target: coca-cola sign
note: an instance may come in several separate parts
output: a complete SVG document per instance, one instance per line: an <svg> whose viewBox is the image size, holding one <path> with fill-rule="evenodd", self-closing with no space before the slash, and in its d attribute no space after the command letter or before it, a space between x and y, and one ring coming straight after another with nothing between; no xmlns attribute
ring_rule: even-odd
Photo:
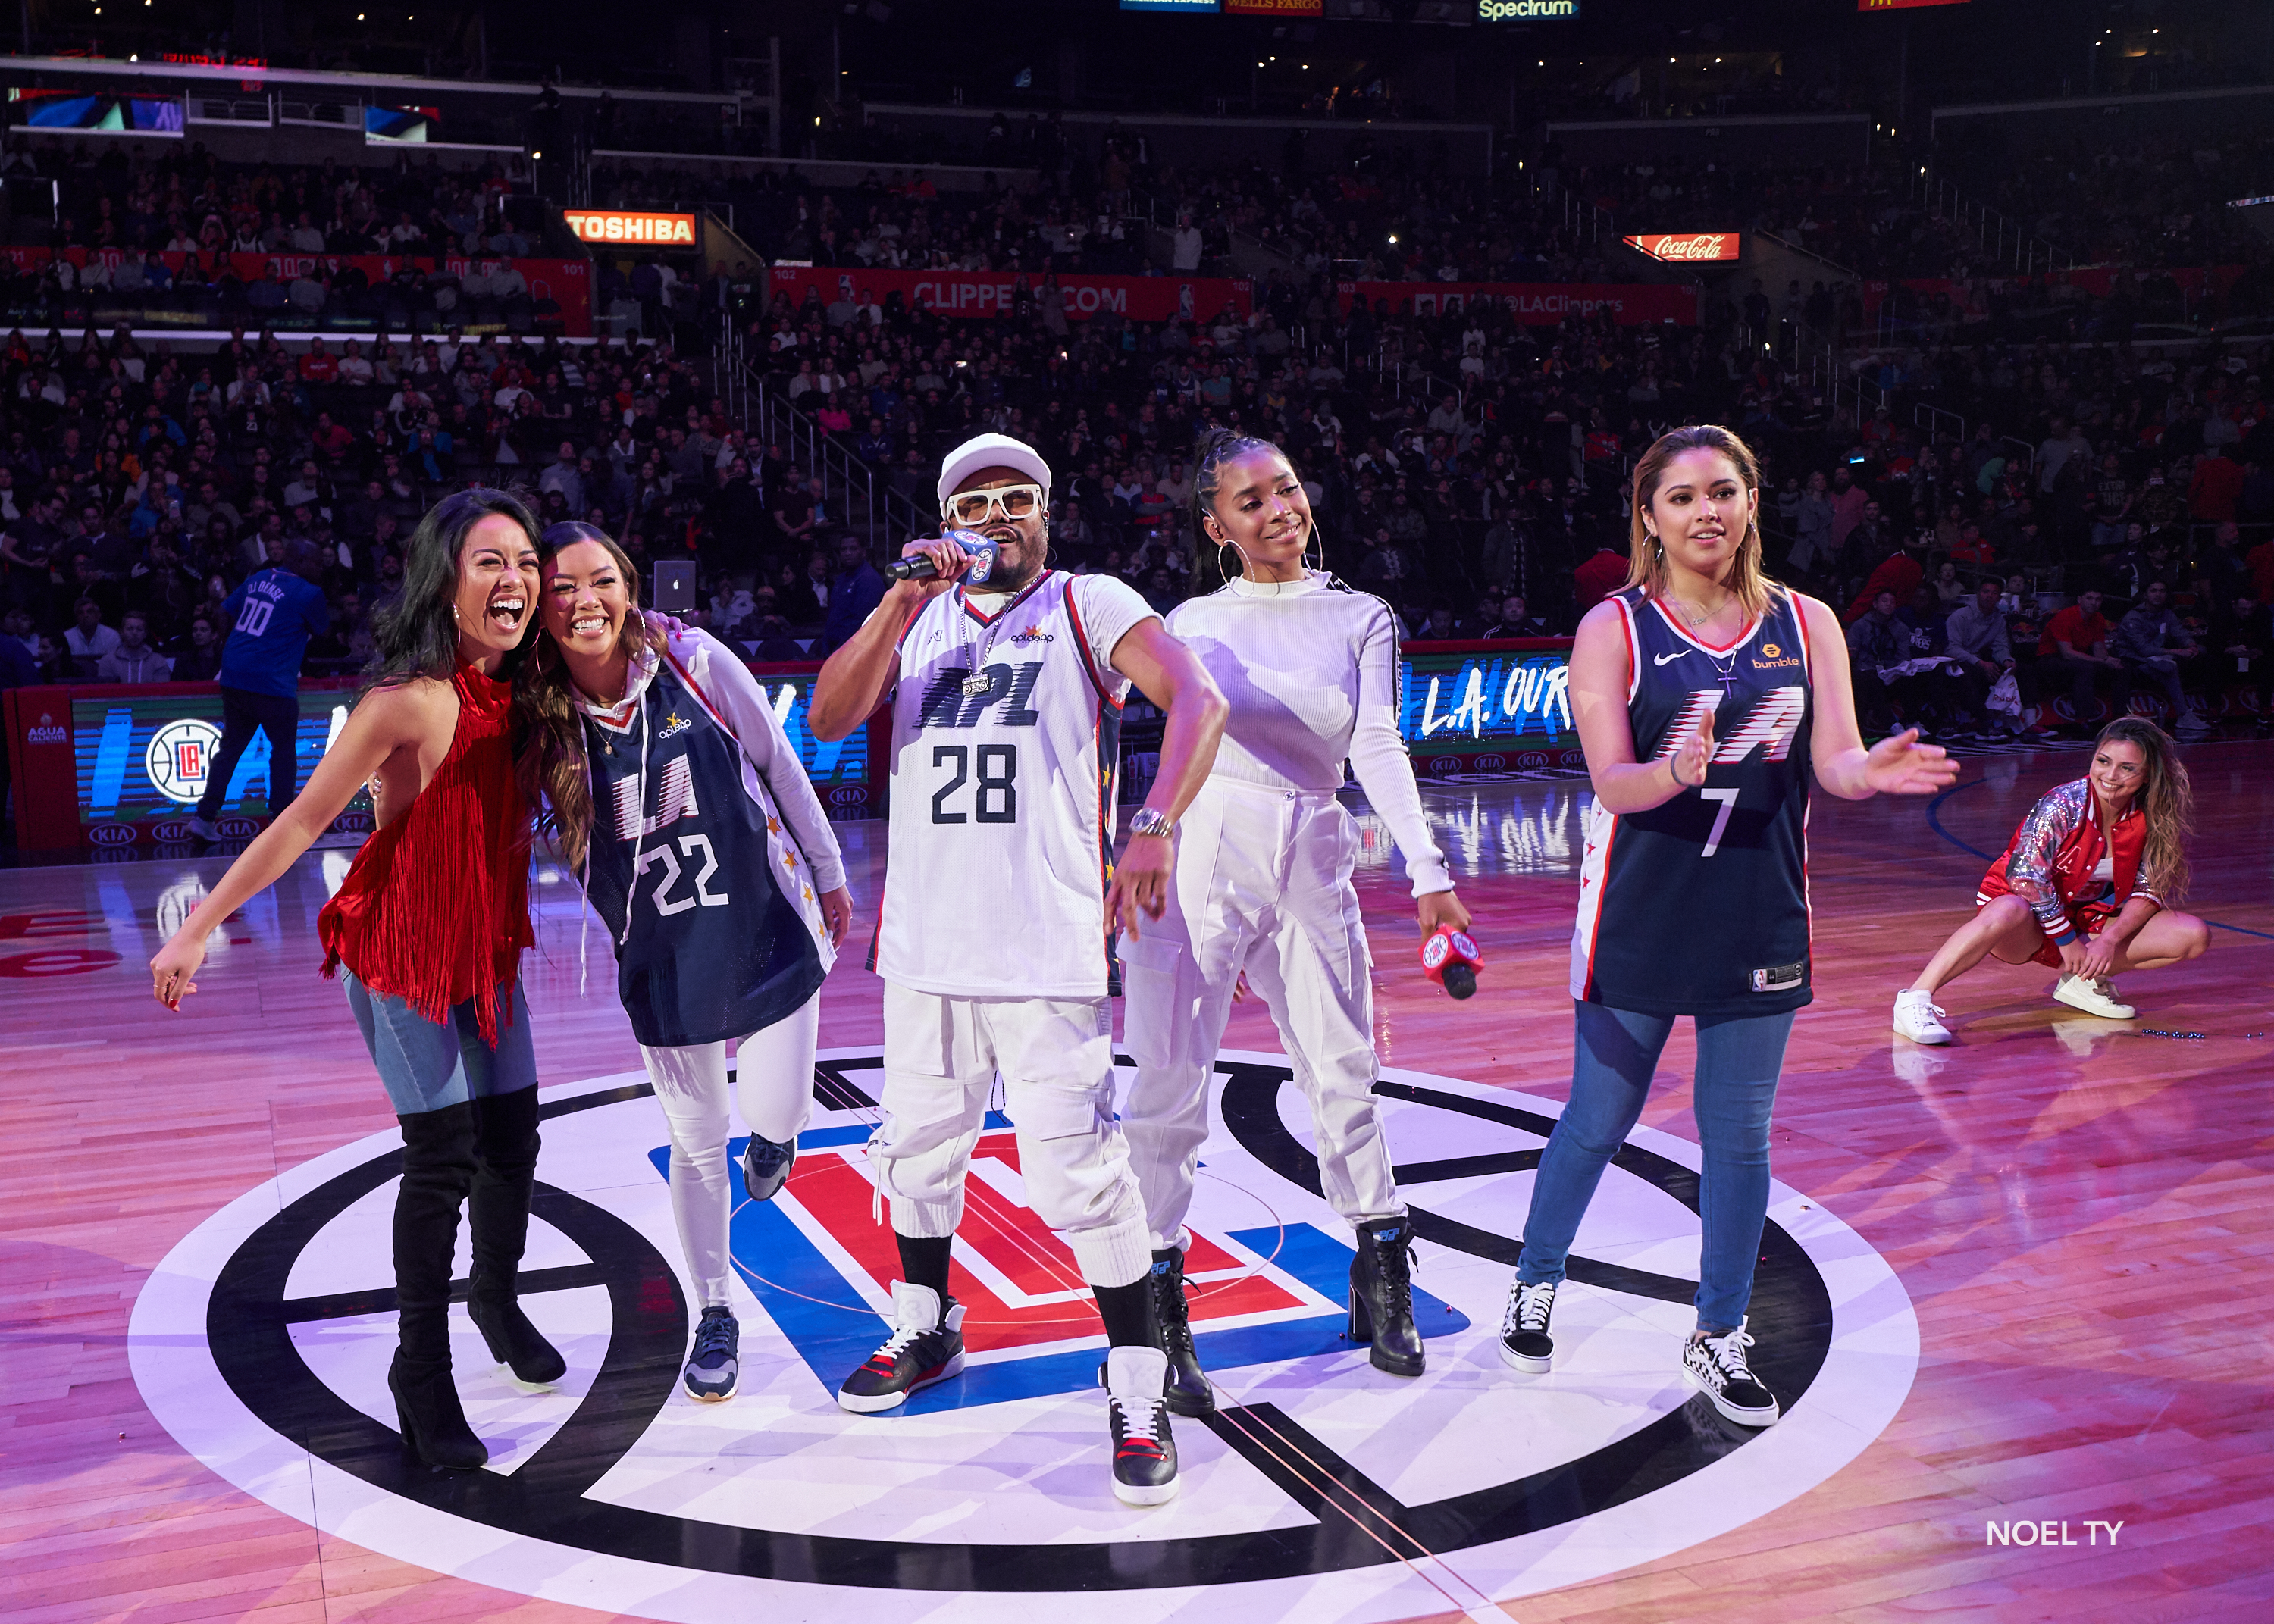
<svg viewBox="0 0 2274 1624"><path fill-rule="evenodd" d="M1650 257L1665 262L1735 261L1740 257L1740 235L1735 232L1723 233L1698 232L1694 233L1626 236L1623 241Z"/></svg>

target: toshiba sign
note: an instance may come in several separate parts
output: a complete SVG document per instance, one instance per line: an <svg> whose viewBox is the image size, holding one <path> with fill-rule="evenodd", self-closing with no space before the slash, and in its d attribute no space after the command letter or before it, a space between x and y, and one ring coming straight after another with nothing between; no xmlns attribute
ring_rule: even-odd
<svg viewBox="0 0 2274 1624"><path fill-rule="evenodd" d="M1627 236L1623 241L1650 257L1663 261L1734 261L1740 258L1740 237L1738 233L1699 233Z"/></svg>
<svg viewBox="0 0 2274 1624"><path fill-rule="evenodd" d="M614 210L563 210L563 217L578 237L586 242L694 247L696 241L696 217L691 214Z"/></svg>

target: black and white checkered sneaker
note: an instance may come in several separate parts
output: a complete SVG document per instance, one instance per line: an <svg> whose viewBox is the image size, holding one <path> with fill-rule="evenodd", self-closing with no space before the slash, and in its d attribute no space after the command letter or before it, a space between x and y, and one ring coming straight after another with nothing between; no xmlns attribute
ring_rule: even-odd
<svg viewBox="0 0 2274 1624"><path fill-rule="evenodd" d="M1755 1343L1742 1321L1739 1327L1715 1337L1694 1332L1685 1344L1682 1361L1685 1376L1725 1417L1744 1425L1760 1427L1774 1424L1781 1415L1776 1399L1751 1372L1745 1350Z"/></svg>

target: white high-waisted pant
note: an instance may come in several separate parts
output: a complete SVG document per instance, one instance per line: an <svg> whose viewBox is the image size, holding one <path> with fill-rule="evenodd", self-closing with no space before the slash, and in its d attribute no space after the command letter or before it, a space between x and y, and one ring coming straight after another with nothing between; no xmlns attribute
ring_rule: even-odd
<svg viewBox="0 0 2274 1624"><path fill-rule="evenodd" d="M1126 1041L1139 1073L1123 1105L1122 1125L1145 1202L1153 1247L1181 1246L1200 1149L1208 1134L1208 1085L1241 971L1270 1012L1316 1123L1322 1193L1352 1224L1403 1213L1372 1091L1377 1071L1371 1029L1371 961L1352 876L1359 841L1356 824L1332 795L1266 789L1210 778L1182 818L1174 884L1165 916L1120 944L1126 996Z"/></svg>
<svg viewBox="0 0 2274 1624"><path fill-rule="evenodd" d="M1143 1208L1120 1127L1114 1118L1110 1014L1104 1000L945 996L886 983L885 993L885 1070L883 1124L867 1152L895 1233L911 1237L952 1237L963 1217L967 1172L998 1071L1018 1143L1020 1175L1028 1206L1070 1246L1087 1284L1116 1288L1142 1279L1150 1266Z"/></svg>
<svg viewBox="0 0 2274 1624"><path fill-rule="evenodd" d="M640 1050L671 1135L670 1193L683 1256L706 1307L730 1304L728 1239L734 1186L727 1165L729 1099L726 1041L707 1044ZM817 990L787 1018L740 1040L733 1094L748 1127L776 1143L793 1143L811 1114L820 994Z"/></svg>

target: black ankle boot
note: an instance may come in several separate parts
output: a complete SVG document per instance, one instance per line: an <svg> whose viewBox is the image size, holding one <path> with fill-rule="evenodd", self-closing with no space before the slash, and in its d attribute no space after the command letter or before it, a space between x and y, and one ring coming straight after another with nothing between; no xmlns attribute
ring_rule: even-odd
<svg viewBox="0 0 2274 1624"><path fill-rule="evenodd" d="M472 1470L486 1462L486 1449L468 1426L453 1383L448 1334L448 1309L459 1210L475 1180L473 1110L464 1103L399 1118L404 1139L402 1176L393 1218L393 1245L401 1346L388 1375L406 1449L433 1470Z"/></svg>
<svg viewBox="0 0 2274 1624"><path fill-rule="evenodd" d="M1420 1375L1425 1366L1424 1345L1412 1317L1411 1276L1411 1227L1405 1216L1372 1220L1357 1229L1357 1252L1351 1267L1349 1339L1370 1344L1370 1362L1378 1369L1399 1375Z"/></svg>
<svg viewBox="0 0 2274 1624"><path fill-rule="evenodd" d="M1159 1345L1168 1358L1168 1375L1163 1397L1170 1410L1177 1415L1199 1417L1216 1408L1212 1386L1199 1362L1190 1327L1183 1272L1184 1253L1178 1248L1155 1249L1148 1279Z"/></svg>
<svg viewBox="0 0 2274 1624"><path fill-rule="evenodd" d="M470 1200L472 1262L468 1311L493 1358L508 1365L519 1380L532 1385L555 1382L566 1372L565 1360L527 1318L517 1303L517 1273L525 1246L531 1197L539 1147L538 1090L533 1085L505 1094L483 1097L474 1102L476 1170Z"/></svg>

